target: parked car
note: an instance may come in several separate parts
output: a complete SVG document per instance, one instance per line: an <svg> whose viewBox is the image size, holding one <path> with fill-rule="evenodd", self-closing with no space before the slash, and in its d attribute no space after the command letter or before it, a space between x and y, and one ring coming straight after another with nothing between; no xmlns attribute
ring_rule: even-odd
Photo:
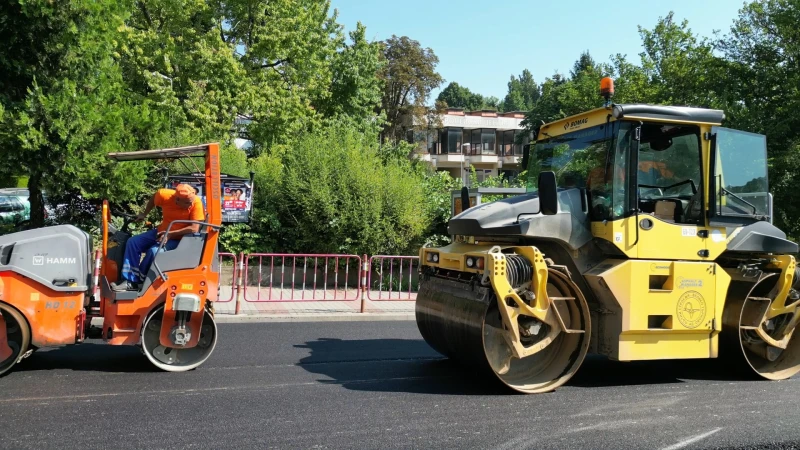
<svg viewBox="0 0 800 450"><path fill-rule="evenodd" d="M29 190L25 188L0 188L0 223L18 223L30 220L30 213ZM51 207L47 204L47 196L43 192L43 198L45 202L45 219L49 216L53 216L54 212Z"/></svg>
<svg viewBox="0 0 800 450"><path fill-rule="evenodd" d="M30 219L30 210L27 196L21 197L15 193L0 192L0 223L18 223Z"/></svg>

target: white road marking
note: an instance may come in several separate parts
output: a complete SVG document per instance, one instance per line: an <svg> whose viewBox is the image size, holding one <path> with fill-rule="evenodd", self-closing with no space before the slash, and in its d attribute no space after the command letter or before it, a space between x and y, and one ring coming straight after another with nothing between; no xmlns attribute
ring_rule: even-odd
<svg viewBox="0 0 800 450"><path fill-rule="evenodd" d="M528 448L531 444L535 442L535 439L531 437L526 435L522 435L515 438L511 440L505 442L496 447L496 450L509 450L513 449L518 448L522 445L522 448ZM522 444L528 444L523 446Z"/></svg>
<svg viewBox="0 0 800 450"><path fill-rule="evenodd" d="M724 428L720 427L705 433L686 439L666 448L661 450L676 450L687 446L693 443L703 439L712 435L718 432Z"/></svg>

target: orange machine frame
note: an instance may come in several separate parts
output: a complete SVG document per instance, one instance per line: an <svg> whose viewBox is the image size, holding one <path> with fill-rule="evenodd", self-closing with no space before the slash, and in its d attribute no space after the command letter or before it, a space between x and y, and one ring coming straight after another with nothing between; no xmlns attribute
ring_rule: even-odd
<svg viewBox="0 0 800 450"><path fill-rule="evenodd" d="M203 156L205 160L206 221L200 223L206 234L199 266L190 269L170 270L156 280L137 298L130 294L121 296L106 287L116 280L118 266L108 258L110 212L108 202L104 201L102 207L102 260L94 282L86 288L73 284L74 289L56 290L11 271L0 272L0 300L6 313L15 317L25 331L22 344L29 352L40 347L67 345L82 342L90 332L94 335L91 318L103 319L102 338L111 345L135 345L140 342L142 327L146 319L163 305L164 309L160 333L160 342L162 346L183 349L195 347L198 343L205 314L213 315L213 302L217 300L219 280L219 273L213 269L222 217L219 144L213 143L202 145L169 149L111 153L108 158L119 161L166 159ZM187 327L194 331L186 345L179 346L172 343L169 334L180 311L173 311L173 297L183 293L196 294L200 299L199 311L188 311ZM0 314L0 360L6 359L11 351L6 338L6 322ZM92 290L100 297L98 310L89 310Z"/></svg>
<svg viewBox="0 0 800 450"><path fill-rule="evenodd" d="M113 153L108 157L121 161L191 157L202 153L205 158L205 184L207 227L207 237L200 264L197 268L173 271L169 273L168 279L159 278L137 299L126 301L115 300L101 296L100 314L103 318L103 339L111 345L133 345L138 343L144 321L148 315L164 302L164 311L160 341L163 346L177 348L168 338L169 332L177 314L172 308L173 299L177 293L193 293L204 299L216 297L219 280L219 274L212 271L219 235L219 227L222 221L219 146L215 143L206 145L160 150ZM108 203L104 201L102 215L102 273L110 283L116 280L117 265L108 259L108 225L110 214ZM199 330L203 320L203 314L193 314L187 325L195 330ZM201 333L193 333L190 342L179 348L190 348L196 346ZM202 312L207 305L201 305Z"/></svg>

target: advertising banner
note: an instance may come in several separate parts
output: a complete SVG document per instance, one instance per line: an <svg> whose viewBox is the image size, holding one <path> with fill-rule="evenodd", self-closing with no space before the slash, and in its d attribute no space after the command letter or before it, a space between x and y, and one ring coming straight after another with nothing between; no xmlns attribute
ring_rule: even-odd
<svg viewBox="0 0 800 450"><path fill-rule="evenodd" d="M251 179L231 176L222 173L220 177L221 183L221 195L223 223L244 223L248 222L252 206L253 183ZM188 184L195 188L202 201L205 209L206 205L206 196L204 190L205 182L204 173L194 173L190 174L185 174L169 176L166 187L173 188L179 184L183 183Z"/></svg>

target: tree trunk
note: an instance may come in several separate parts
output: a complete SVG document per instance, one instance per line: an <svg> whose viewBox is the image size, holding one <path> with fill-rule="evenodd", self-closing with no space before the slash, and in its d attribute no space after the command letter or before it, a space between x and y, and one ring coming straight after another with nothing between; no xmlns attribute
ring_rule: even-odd
<svg viewBox="0 0 800 450"><path fill-rule="evenodd" d="M41 175L40 173L31 173L28 182L30 210L30 224L31 228L39 228L44 226L45 215L44 202L40 185Z"/></svg>

